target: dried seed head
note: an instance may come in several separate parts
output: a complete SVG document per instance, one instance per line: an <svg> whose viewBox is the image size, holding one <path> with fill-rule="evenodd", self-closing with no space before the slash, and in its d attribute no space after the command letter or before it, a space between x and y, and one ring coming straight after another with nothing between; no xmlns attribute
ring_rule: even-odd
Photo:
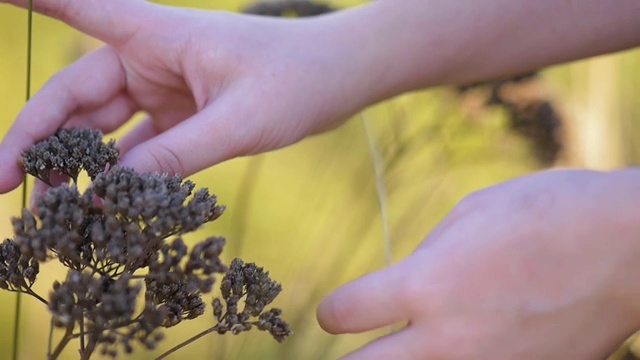
<svg viewBox="0 0 640 360"><path fill-rule="evenodd" d="M23 153L19 162L25 171L47 183L50 183L50 172L54 171L68 176L75 181L82 170L86 171L92 180L100 173L104 171L107 165L115 165L118 159L119 151L113 139L106 144L102 143L102 134L99 130L72 128L58 130L53 136L37 143Z"/></svg>
<svg viewBox="0 0 640 360"><path fill-rule="evenodd" d="M6 239L0 246L0 289L17 291L29 289L34 283L39 272L39 264L37 260L21 253L19 246L12 240Z"/></svg>
<svg viewBox="0 0 640 360"><path fill-rule="evenodd" d="M264 315L263 310L281 290L280 285L272 281L263 269L235 259L230 270L219 260L226 240L219 237L210 237L189 249L180 236L218 218L224 210L206 188L194 192L194 184L179 177L154 174L138 174L132 169L115 166L118 153L114 143L102 144L100 132L84 129L62 129L50 138L25 151L21 163L27 171L48 182L51 170L76 178L83 168L94 181L84 193L79 193L75 185L64 184L37 197L34 211L23 210L21 217L12 219L15 237L0 244L0 289L26 292L32 295L31 286L37 278L40 261L56 258L69 269L65 281L54 282L47 306L52 314L55 326L71 329L80 328L90 348L109 356L132 352L135 342L153 350L163 337L159 330L199 316L206 310L202 295L212 290L216 274L225 274L222 286L226 310L220 299L213 300L214 315L218 321L218 332L239 333L260 325L282 339L290 334L278 314ZM145 301L142 312L136 310L139 301ZM239 312L239 301L245 299L244 309ZM102 206L96 206L96 197L101 200Z"/></svg>
<svg viewBox="0 0 640 360"><path fill-rule="evenodd" d="M332 7L324 4L314 3L309 1L291 0L284 0L286 1L270 2L264 2L258 3L246 8L243 12L251 14L267 16L284 17L306 17L319 15L334 11Z"/></svg>
<svg viewBox="0 0 640 360"><path fill-rule="evenodd" d="M219 333L223 334L230 331L234 334L251 329L253 324L260 330L268 331L279 343L292 334L289 326L281 317L281 309L272 309L264 312L265 307L275 299L282 289L280 284L270 279L268 272L252 263L245 263L241 260L236 258L232 262L221 282L221 292L227 308L223 315L224 307L221 300L216 298L212 302L214 317L218 322L216 326ZM238 304L243 297L245 299L243 311L239 312Z"/></svg>

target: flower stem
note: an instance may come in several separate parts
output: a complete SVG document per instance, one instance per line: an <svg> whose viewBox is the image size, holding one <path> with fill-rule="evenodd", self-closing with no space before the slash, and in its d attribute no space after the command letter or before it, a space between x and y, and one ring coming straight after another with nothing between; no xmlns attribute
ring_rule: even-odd
<svg viewBox="0 0 640 360"><path fill-rule="evenodd" d="M27 63L26 86L26 100L29 101L31 94L31 69L32 47L32 33L33 11L33 0L29 0L28 9L27 40ZM16 297L15 309L13 346L12 357L13 360L17 360L19 356L19 332L21 305L21 294L17 292ZM24 177L22 188L22 208L26 208L27 202L27 187L26 176Z"/></svg>
<svg viewBox="0 0 640 360"><path fill-rule="evenodd" d="M54 325L54 321L53 317L51 317L50 324L49 334L47 352L47 358L49 358L52 350L53 342Z"/></svg>
<svg viewBox="0 0 640 360"><path fill-rule="evenodd" d="M58 344L53 352L54 353L49 354L47 358L49 360L56 360L60 355L69 341L74 338L72 332L74 327L74 323L72 322L67 326L66 331L63 337Z"/></svg>
<svg viewBox="0 0 640 360"><path fill-rule="evenodd" d="M173 347L162 354L154 360L159 360L164 359L168 356L190 344L194 342L202 337L207 335L218 330L218 326L216 325L192 337Z"/></svg>
<svg viewBox="0 0 640 360"><path fill-rule="evenodd" d="M24 292L27 294L32 296L38 300L46 306L48 306L48 301L43 298L39 295L30 289L28 289Z"/></svg>

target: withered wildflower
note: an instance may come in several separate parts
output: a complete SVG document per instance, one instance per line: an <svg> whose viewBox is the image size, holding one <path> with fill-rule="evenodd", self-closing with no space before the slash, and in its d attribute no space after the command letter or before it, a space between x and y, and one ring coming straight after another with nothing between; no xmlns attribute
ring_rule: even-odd
<svg viewBox="0 0 640 360"><path fill-rule="evenodd" d="M252 5L244 9L245 13L258 15L280 17L306 17L319 15L333 11L334 9L328 5L304 0L284 0L286 1L268 2L260 2Z"/></svg>
<svg viewBox="0 0 640 360"><path fill-rule="evenodd" d="M217 273L224 273L227 269L219 259L225 240L221 238L210 238L196 245L192 250L186 262L182 260L187 254L187 248L179 237L171 243L165 243L159 252L160 256L152 261L149 267L149 271L145 278L146 290L145 298L160 307L166 314L164 326L168 327L176 325L183 320L192 319L203 314L206 305L199 294L210 292L214 283L213 275Z"/></svg>
<svg viewBox="0 0 640 360"><path fill-rule="evenodd" d="M19 246L13 241L6 238L0 246L0 289L15 291L25 291L29 290L35 281L39 271L39 264L37 260L29 256L22 253Z"/></svg>
<svg viewBox="0 0 640 360"><path fill-rule="evenodd" d="M222 334L229 331L235 334L252 329L252 325L256 326L259 330L268 331L278 342L282 342L286 337L292 334L288 324L281 319L281 310L274 309L264 312L265 307L272 303L282 290L281 285L270 278L268 273L262 268L253 263L245 263L241 260L236 258L232 262L229 269L221 281L221 287L222 297L226 305L225 307L219 298L213 299L214 316L218 322L216 330ZM243 310L239 310L239 302L244 298Z"/></svg>
<svg viewBox="0 0 640 360"><path fill-rule="evenodd" d="M69 129L58 131L54 136L35 145L24 153L21 162L27 171L46 181L52 169L75 179L83 168L94 181L81 193L75 184L65 184L49 190L36 198L34 211L23 209L21 217L12 218L14 238L5 240L0 246L0 289L30 294L46 304L52 316L52 325L65 331L59 343L48 351L48 358L56 359L71 340L79 338L81 359L88 359L97 349L102 355L116 356L120 353L131 353L136 343L147 349L154 349L163 338L161 330L202 315L207 307L202 295L211 292L217 276L224 273L223 290L231 278L236 282L233 298L225 297L228 315L219 317L214 305L214 317L234 334L249 329L253 325L269 332L280 342L291 333L286 323L280 319L279 312L263 313L263 309L281 290L280 285L270 280L267 273L253 264L245 265L236 259L228 269L220 258L226 239L219 237L210 237L190 247L183 241L182 236L221 216L225 209L207 189L195 190L195 184L180 177L157 174L138 174L132 169L116 166L118 150L113 142L103 145L99 131ZM55 282L47 300L31 290L39 271L40 262L56 259L69 270L63 281ZM245 297L244 311L237 313L238 301Z"/></svg>
<svg viewBox="0 0 640 360"><path fill-rule="evenodd" d="M82 170L86 171L90 178L94 179L98 174L104 171L107 165L113 165L118 161L119 151L113 139L106 144L102 142L102 133L96 130L84 128L73 128L71 129L60 129L52 136L36 144L24 152L19 162L26 172L49 184L51 170L68 176L75 181Z"/></svg>
<svg viewBox="0 0 640 360"><path fill-rule="evenodd" d="M35 202L36 208L35 213L23 208L21 218L12 218L13 227L15 236L15 241L24 255L33 257L40 261L45 261L48 256L58 255L63 262L78 262L83 257L90 255L82 252L85 240L79 232L92 203L90 190L81 196L74 185L63 184L59 187L50 189L42 196L37 197Z"/></svg>
<svg viewBox="0 0 640 360"><path fill-rule="evenodd" d="M276 341L281 342L293 334L288 323L281 318L282 311L276 307L265 311L266 306L272 303L282 289L281 285L270 278L268 273L262 268L253 263L244 263L241 259L235 258L231 263L220 284L222 298L216 297L212 300L213 314L217 324L210 328L177 345L159 356L157 360L163 359L200 338L211 333L224 334L230 332L235 335L248 331L255 327L259 330L269 332Z"/></svg>

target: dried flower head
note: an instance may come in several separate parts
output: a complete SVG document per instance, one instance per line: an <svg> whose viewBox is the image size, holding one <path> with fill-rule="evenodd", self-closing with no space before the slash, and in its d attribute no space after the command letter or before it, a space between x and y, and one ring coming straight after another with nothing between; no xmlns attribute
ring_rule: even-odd
<svg viewBox="0 0 640 360"><path fill-rule="evenodd" d="M212 290L217 275L226 273L223 288L232 280L235 291L226 298L228 315L215 318L233 333L248 330L253 325L270 332L279 341L289 334L288 326L279 317L279 312L263 313L264 308L281 290L280 285L270 280L267 273L253 264L245 264L236 259L229 270L220 258L225 242L224 238L210 237L189 248L180 237L221 216L225 208L217 204L217 198L205 189L194 191L195 184L180 177L157 174L138 174L131 169L115 166L118 152L114 142L102 144L102 136L98 131L71 129L58 131L54 136L35 145L24 153L21 162L27 171L48 182L51 169L74 178L85 168L94 182L81 194L76 185L63 184L37 197L34 211L24 209L21 217L12 218L14 238L5 240L0 246L0 289L22 292L33 296L45 304L51 312L54 326L64 329L66 333L48 358L56 359L70 339L79 337L81 358L87 358L97 350L104 355L115 356L122 352L131 353L136 343L152 350L164 338L160 330L200 316L207 308L201 296ZM66 279L54 283L48 301L31 290L39 271L40 262L56 259L68 269ZM245 297L245 309L238 314L236 302ZM251 323L251 317L260 317Z"/></svg>
<svg viewBox="0 0 640 360"><path fill-rule="evenodd" d="M328 5L304 0L284 0L286 1L270 2L260 2L245 8L244 12L250 14L279 17L306 17L319 15L334 11L334 9Z"/></svg>
<svg viewBox="0 0 640 360"><path fill-rule="evenodd" d="M73 128L71 129L60 129L52 136L36 144L24 152L19 162L26 172L49 184L51 170L68 176L75 181L82 170L86 171L92 180L99 174L104 171L107 165L113 165L117 162L119 151L113 139L106 144L102 143L102 134L98 130Z"/></svg>
<svg viewBox="0 0 640 360"><path fill-rule="evenodd" d="M229 269L221 281L221 291L226 307L219 298L214 298L212 305L214 310L214 316L218 323L216 327L218 332L222 334L229 332L236 334L249 330L255 325L259 330L268 331L279 343L292 334L289 325L280 317L281 309L271 309L264 312L265 307L273 302L282 289L281 285L270 278L268 273L262 268L253 263L245 263L241 260L236 258L232 262ZM239 303L244 297L244 305L242 311L239 310Z"/></svg>
<svg viewBox="0 0 640 360"><path fill-rule="evenodd" d="M22 253L19 246L13 240L5 239L0 246L0 289L16 291L30 289L35 281L39 271L39 264L37 260Z"/></svg>

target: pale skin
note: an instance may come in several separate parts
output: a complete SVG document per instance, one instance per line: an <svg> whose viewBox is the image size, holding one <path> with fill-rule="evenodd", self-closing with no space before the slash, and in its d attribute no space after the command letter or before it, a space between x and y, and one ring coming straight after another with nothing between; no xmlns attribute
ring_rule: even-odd
<svg viewBox="0 0 640 360"><path fill-rule="evenodd" d="M508 75L552 64L640 46L640 3L636 0L603 1L513 0L379 0L369 5L314 19L286 20L162 7L137 0L34 0L35 9L108 43L54 76L23 109L0 146L0 192L7 192L19 185L23 176L15 160L22 150L63 126L88 126L111 132L127 122L134 112L144 110L149 117L122 139L123 164L141 171L158 171L188 175L228 159L273 150L335 127L366 106L404 92L435 85L468 82ZM318 307L318 321L326 331L337 334L363 332L404 321L409 325L346 356L348 360L385 359L601 359L640 326L640 291L636 285L640 247L640 171L632 169L617 172L555 171L531 175L483 190L462 201L429 235L411 256L391 267L353 281L328 296ZM25 8L25 0L0 0Z"/></svg>

